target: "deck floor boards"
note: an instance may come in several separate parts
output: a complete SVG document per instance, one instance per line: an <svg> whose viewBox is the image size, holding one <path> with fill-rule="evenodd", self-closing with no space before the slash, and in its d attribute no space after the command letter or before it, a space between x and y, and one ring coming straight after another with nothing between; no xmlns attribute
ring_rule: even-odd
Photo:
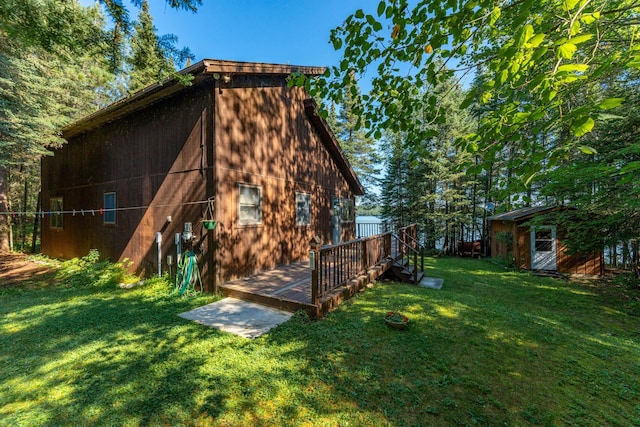
<svg viewBox="0 0 640 427"><path fill-rule="evenodd" d="M311 304L311 276L309 260L296 262L283 266L277 267L271 270L227 282L221 285L222 290L227 289L250 293L263 296L287 300L304 304Z"/></svg>
<svg viewBox="0 0 640 427"><path fill-rule="evenodd" d="M307 310L317 307L312 303L311 286L311 274L309 261L305 260L278 267L273 269L223 283L219 288L223 294L262 303L290 311ZM328 265L328 269L322 271L320 278L324 289L320 296L320 305L324 306L330 298L330 292L326 288L329 282L329 277L333 275L336 270L336 264L332 262ZM391 250L393 259L397 259L400 254L397 245L392 245ZM345 257L343 262L348 262L349 257ZM357 265L353 266L357 269Z"/></svg>

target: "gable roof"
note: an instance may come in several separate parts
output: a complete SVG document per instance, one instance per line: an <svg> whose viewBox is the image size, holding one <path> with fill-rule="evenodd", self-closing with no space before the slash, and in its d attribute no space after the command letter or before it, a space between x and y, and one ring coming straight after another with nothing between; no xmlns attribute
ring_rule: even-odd
<svg viewBox="0 0 640 427"><path fill-rule="evenodd" d="M527 207L515 210L492 216L486 218L491 221L501 220L502 221L513 221L522 220L529 217L533 216L536 214L550 211L554 210L558 208L558 206L536 206L532 207Z"/></svg>
<svg viewBox="0 0 640 427"><path fill-rule="evenodd" d="M167 97L186 88L174 76L160 83L156 83L146 87L131 95L122 99L78 120L62 129L62 136L66 139L80 133L117 119ZM311 76L317 76L325 72L323 67L301 66L277 64L220 60L204 59L176 73L184 76L192 75L194 79L191 85L195 85L207 78L219 78L226 75L280 75L285 76L295 72Z"/></svg>
<svg viewBox="0 0 640 427"><path fill-rule="evenodd" d="M144 88L133 94L80 119L62 129L62 136L67 139L73 136L125 116L170 96L186 88L173 76L160 83L153 84ZM308 76L317 76L323 74L325 69L320 67L220 60L204 59L176 73L183 75L193 75L192 86L197 84L208 78L220 79L227 75L275 75L287 76L295 72L299 72ZM345 178L354 194L363 196L365 192L363 187L345 156L329 126L318 113L316 104L312 99L304 100L304 110L310 122L320 136L323 144L337 164L338 168Z"/></svg>

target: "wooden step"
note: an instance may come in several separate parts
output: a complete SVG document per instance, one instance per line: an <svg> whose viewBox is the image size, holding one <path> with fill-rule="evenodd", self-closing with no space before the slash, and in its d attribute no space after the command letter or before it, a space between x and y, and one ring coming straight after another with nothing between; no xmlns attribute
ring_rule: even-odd
<svg viewBox="0 0 640 427"><path fill-rule="evenodd" d="M405 283L414 284L418 284L424 276L424 272L418 271L417 276L417 280L414 280L414 274L415 270L414 266L410 265L404 266L400 264L393 265L392 271L397 279Z"/></svg>

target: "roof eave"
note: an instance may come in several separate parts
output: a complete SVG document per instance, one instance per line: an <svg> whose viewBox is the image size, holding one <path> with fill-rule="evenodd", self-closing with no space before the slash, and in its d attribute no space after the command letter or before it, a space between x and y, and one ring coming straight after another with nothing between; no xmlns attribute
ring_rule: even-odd
<svg viewBox="0 0 640 427"><path fill-rule="evenodd" d="M62 136L66 139L100 125L117 119L169 96L185 88L176 77L170 77L161 82L150 85L132 94L70 124L62 129ZM324 67L316 67L246 62L219 60L204 59L177 72L180 75L193 75L195 79L194 84L199 83L203 80L217 74L253 74L276 75L286 75L296 72L311 76L316 76L324 73Z"/></svg>
<svg viewBox="0 0 640 427"><path fill-rule="evenodd" d="M343 152L335 136L326 122L318 113L317 106L313 99L306 99L304 102L304 108L308 118L320 135L322 141L326 148L335 160L339 168L355 195L361 196L365 194L365 190Z"/></svg>

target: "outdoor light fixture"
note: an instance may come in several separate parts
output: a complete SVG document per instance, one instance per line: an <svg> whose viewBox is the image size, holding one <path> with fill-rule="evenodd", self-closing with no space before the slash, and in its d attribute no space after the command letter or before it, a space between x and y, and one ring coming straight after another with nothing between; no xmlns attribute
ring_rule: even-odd
<svg viewBox="0 0 640 427"><path fill-rule="evenodd" d="M187 222L185 223L184 224L184 229L182 235L182 239L185 241L190 241L193 237L193 232L192 223L188 222Z"/></svg>

